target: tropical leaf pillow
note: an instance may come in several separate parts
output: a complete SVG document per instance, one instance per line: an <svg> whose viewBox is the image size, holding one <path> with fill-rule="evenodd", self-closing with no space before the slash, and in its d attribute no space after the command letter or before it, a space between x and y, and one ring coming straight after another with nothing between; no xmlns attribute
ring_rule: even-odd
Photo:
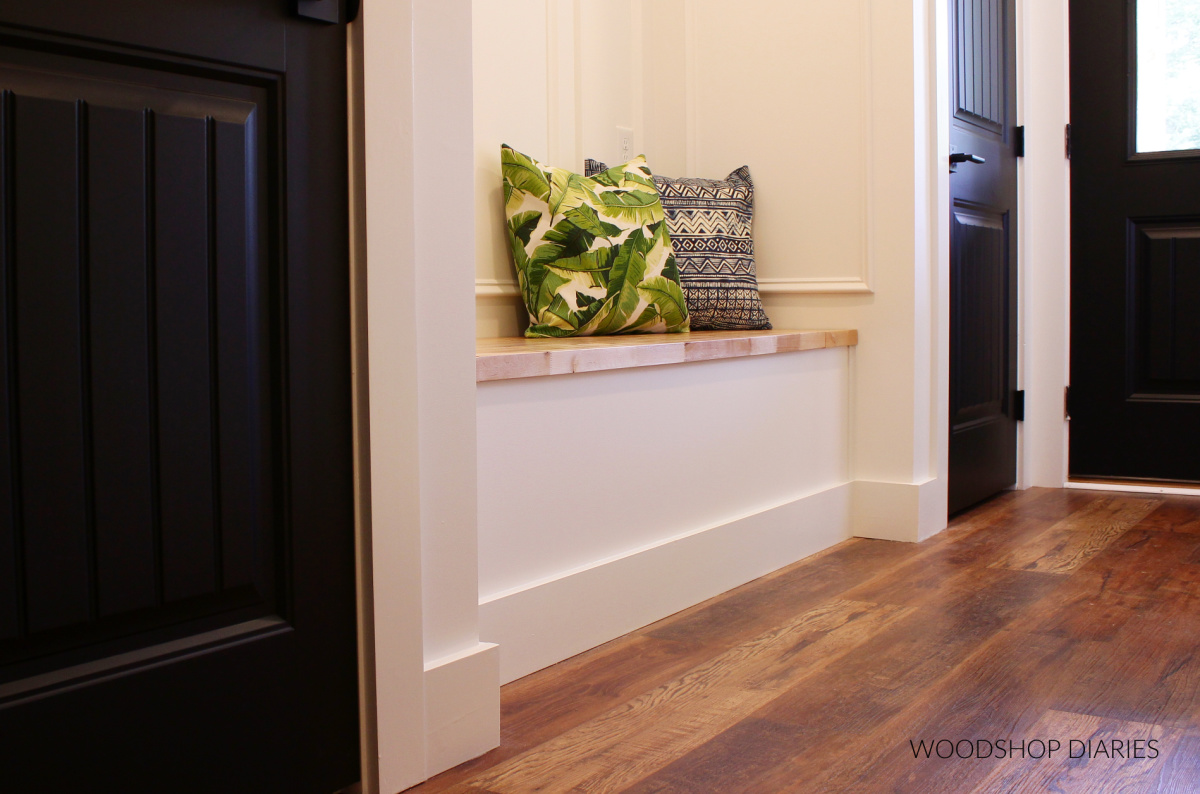
<svg viewBox="0 0 1200 794"><path fill-rule="evenodd" d="M762 305L758 287L751 229L753 218L754 186L747 166L741 166L722 180L675 178L654 175L653 180L658 191L672 239L693 330L768 329L772 327ZM590 158L585 163L585 175L606 172L607 166Z"/></svg>
<svg viewBox="0 0 1200 794"><path fill-rule="evenodd" d="M688 313L660 200L644 157L587 177L562 169L545 166L504 144L501 150L505 205L510 243L520 287L531 321L526 337L549 337L685 331L689 328Z"/></svg>

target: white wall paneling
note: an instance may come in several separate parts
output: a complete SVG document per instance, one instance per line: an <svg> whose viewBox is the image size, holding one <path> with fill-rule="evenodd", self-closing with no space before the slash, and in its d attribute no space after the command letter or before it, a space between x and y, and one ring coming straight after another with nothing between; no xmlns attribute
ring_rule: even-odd
<svg viewBox="0 0 1200 794"><path fill-rule="evenodd" d="M521 327L499 299L519 300L504 233L497 148L504 141L554 165L581 169L585 156L617 163L616 125L633 127L637 147L656 171L670 175L720 177L748 163L757 186L755 232L760 281L764 294L839 294L872 292L872 190L873 149L871 40L873 0L833 4L729 4L720 0L488 0L476 4L476 197L478 336L516 335Z"/></svg>
<svg viewBox="0 0 1200 794"><path fill-rule="evenodd" d="M630 631L850 537L847 446L849 351L837 349L485 383L478 388L479 546L482 639L500 644L502 679L509 680Z"/></svg>

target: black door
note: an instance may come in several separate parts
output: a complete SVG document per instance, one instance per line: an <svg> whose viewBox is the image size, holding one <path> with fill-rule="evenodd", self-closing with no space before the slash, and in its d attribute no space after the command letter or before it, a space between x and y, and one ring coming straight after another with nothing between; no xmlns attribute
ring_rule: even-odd
<svg viewBox="0 0 1200 794"><path fill-rule="evenodd" d="M1070 5L1072 196L1070 476L1084 478L1200 482L1200 81L1190 65L1200 58L1200 10L1187 3L1137 3L1130 0L1095 0Z"/></svg>
<svg viewBox="0 0 1200 794"><path fill-rule="evenodd" d="M0 790L7 792L331 792L359 779L348 343L345 29L295 17L289 0L39 0L0 3L0 750Z"/></svg>
<svg viewBox="0 0 1200 794"><path fill-rule="evenodd" d="M1014 484L1016 480L1016 429L1015 422L1017 273L1016 268L1015 0L952 0L953 40L951 147L951 310L950 373L949 510L953 514Z"/></svg>

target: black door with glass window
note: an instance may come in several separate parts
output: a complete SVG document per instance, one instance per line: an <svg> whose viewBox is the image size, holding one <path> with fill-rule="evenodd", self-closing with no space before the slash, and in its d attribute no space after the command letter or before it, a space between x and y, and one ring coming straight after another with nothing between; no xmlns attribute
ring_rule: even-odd
<svg viewBox="0 0 1200 794"><path fill-rule="evenodd" d="M1159 0L1076 0L1070 10L1072 223L1071 307L1070 474L1074 478L1200 482L1200 3Z"/></svg>
<svg viewBox="0 0 1200 794"><path fill-rule="evenodd" d="M276 792L328 794L359 779L349 367L345 29L298 16L290 0L40 0L0 3L0 792Z"/></svg>
<svg viewBox="0 0 1200 794"><path fill-rule="evenodd" d="M1016 99L1015 0L952 0L952 116L951 120L950 345L949 511L953 514L1016 483L1016 420L1015 416L1017 272L1015 259L1017 180L1015 140Z"/></svg>

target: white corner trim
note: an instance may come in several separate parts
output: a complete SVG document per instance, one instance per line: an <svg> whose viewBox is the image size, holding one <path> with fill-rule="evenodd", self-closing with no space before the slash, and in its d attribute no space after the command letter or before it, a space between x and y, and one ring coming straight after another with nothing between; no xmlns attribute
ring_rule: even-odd
<svg viewBox="0 0 1200 794"><path fill-rule="evenodd" d="M941 480L932 478L920 483L899 483L859 480L853 482L853 495L852 534L857 537L910 542L919 542L945 529L947 524L945 483Z"/></svg>
<svg viewBox="0 0 1200 794"><path fill-rule="evenodd" d="M499 650L496 644L480 642L475 647L425 664L426 778L430 777L483 754L500 744Z"/></svg>
<svg viewBox="0 0 1200 794"><path fill-rule="evenodd" d="M845 483L712 526L481 599L480 608L480 635L504 645L500 668L501 681L507 683L699 603L850 538L851 484Z"/></svg>

